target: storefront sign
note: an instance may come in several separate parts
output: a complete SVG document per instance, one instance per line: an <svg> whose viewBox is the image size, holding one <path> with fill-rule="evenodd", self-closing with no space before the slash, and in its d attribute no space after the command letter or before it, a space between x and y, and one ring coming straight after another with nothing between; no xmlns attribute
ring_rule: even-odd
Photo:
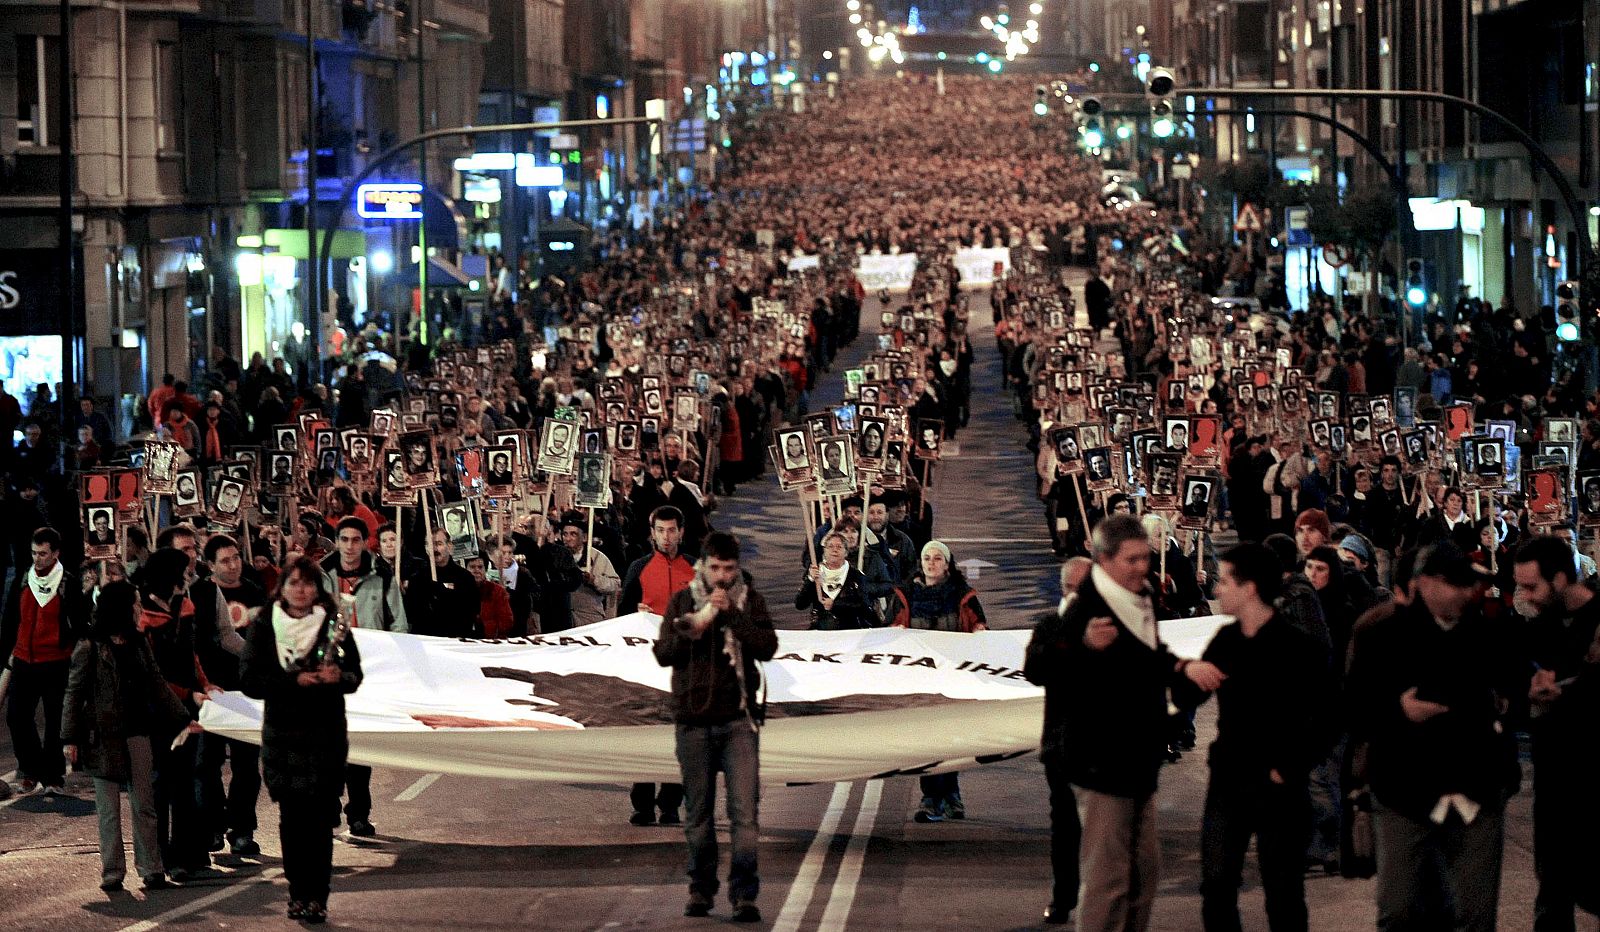
<svg viewBox="0 0 1600 932"><path fill-rule="evenodd" d="M60 335L60 315L68 309L68 302L60 287L60 251L54 248L0 250L0 336ZM81 250L75 250L76 286L78 294L82 294L83 271ZM75 312L74 332L82 334L83 330L81 309Z"/></svg>
<svg viewBox="0 0 1600 932"><path fill-rule="evenodd" d="M357 190L357 212L359 216L369 219L402 220L416 220L422 218L423 188L419 183L371 183L359 186Z"/></svg>

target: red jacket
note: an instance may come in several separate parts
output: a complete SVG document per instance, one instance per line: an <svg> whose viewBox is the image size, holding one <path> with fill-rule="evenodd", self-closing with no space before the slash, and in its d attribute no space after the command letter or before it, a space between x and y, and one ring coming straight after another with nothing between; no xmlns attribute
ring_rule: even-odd
<svg viewBox="0 0 1600 932"><path fill-rule="evenodd" d="M780 360L780 366L788 377L796 393L806 391L807 389L806 369L802 361L789 357Z"/></svg>
<svg viewBox="0 0 1600 932"><path fill-rule="evenodd" d="M634 611L641 603L657 614L664 614L671 598L676 592L688 586L694 575L694 565L680 553L670 560L657 551L636 561L629 568L618 605L620 612Z"/></svg>
<svg viewBox="0 0 1600 932"><path fill-rule="evenodd" d="M733 399L729 398L723 409L723 421L722 434L719 441L722 462L733 463L742 462L743 454L740 417Z"/></svg>
<svg viewBox="0 0 1600 932"><path fill-rule="evenodd" d="M73 648L70 639L63 637L61 610L65 600L57 594L43 607L39 607L32 590L21 575L15 585L21 585L20 612L21 620L13 656L26 663L46 663L70 660Z"/></svg>
<svg viewBox="0 0 1600 932"><path fill-rule="evenodd" d="M487 580L478 583L480 598L480 618L484 631L484 638L496 639L509 637L515 626L515 620L507 591L501 584Z"/></svg>

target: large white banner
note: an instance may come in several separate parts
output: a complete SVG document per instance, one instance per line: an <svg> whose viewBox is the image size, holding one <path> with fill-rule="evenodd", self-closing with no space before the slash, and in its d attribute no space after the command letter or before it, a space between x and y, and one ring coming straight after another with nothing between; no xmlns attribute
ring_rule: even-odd
<svg viewBox="0 0 1600 932"><path fill-rule="evenodd" d="M679 779L670 714L670 669L659 667L650 649L660 626L656 615L634 614L552 635L498 642L431 638L369 630L356 630L365 677L361 688L347 699L350 759L360 764L484 777L579 782L675 781ZM826 782L960 769L1025 754L1039 745L1044 695L1021 676L1027 629L964 634L887 628L836 632L781 631L777 657L763 666L768 682L767 721L762 733L762 775L767 783ZM208 731L255 743L260 741L261 704L238 693L226 693L202 706L201 723ZM1198 619L1162 626L1174 649L1192 657L1207 641L1220 619Z"/></svg>
<svg viewBox="0 0 1600 932"><path fill-rule="evenodd" d="M886 289L892 292L910 290L917 266L917 253L902 253L890 255L859 255L856 276L864 289L870 292Z"/></svg>
<svg viewBox="0 0 1600 932"><path fill-rule="evenodd" d="M1003 273L1009 273L1011 266L1011 249L1003 247L993 248L965 248L957 250L954 257L954 262L961 275L961 285L966 286L979 285L983 286L992 285L996 280L994 269L995 263L1000 263Z"/></svg>

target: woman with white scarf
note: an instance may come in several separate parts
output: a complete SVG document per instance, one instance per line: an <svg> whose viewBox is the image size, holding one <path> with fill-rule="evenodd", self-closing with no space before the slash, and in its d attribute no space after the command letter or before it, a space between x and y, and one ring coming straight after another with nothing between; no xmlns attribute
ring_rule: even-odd
<svg viewBox="0 0 1600 932"><path fill-rule="evenodd" d="M795 597L795 607L802 610L811 609L811 630L830 630L855 629L882 626L881 618L866 598L863 586L865 580L858 568L850 562L850 552L843 534L835 530L822 539L822 564L809 567Z"/></svg>
<svg viewBox="0 0 1600 932"><path fill-rule="evenodd" d="M357 690L362 680L360 658L353 637L336 646L329 643L337 608L317 564L301 556L286 567L269 614L250 626L243 660L242 691L264 702L261 762L268 793L280 808L280 836L284 869L290 885L289 918L317 924L325 921L331 879L332 841L330 826L337 824L348 749L344 696Z"/></svg>

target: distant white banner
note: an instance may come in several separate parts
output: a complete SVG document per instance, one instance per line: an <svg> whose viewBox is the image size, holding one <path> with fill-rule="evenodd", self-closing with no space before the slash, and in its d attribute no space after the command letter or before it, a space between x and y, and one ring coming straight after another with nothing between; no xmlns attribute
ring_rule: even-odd
<svg viewBox="0 0 1600 932"><path fill-rule="evenodd" d="M916 271L917 253L902 253L891 255L863 255L859 257L856 275L863 288L870 292L886 289L892 292L909 290Z"/></svg>
<svg viewBox="0 0 1600 932"><path fill-rule="evenodd" d="M798 254L788 258L787 267L788 271L794 272L820 268L820 255L812 255Z"/></svg>
<svg viewBox="0 0 1600 932"><path fill-rule="evenodd" d="M1011 265L1011 252L1009 248L997 247L993 248L966 248L955 251L954 261L961 275L961 284L966 285L990 285L996 281L995 266L999 262L1003 272L1009 272Z"/></svg>
<svg viewBox="0 0 1600 932"><path fill-rule="evenodd" d="M581 782L675 781L679 778L670 713L670 670L658 666L650 649L660 626L656 616L635 614L556 634L501 642L429 638L362 629L355 632L366 679L347 702L351 761L373 766L509 779ZM1016 757L1038 747L1044 697L1021 676L1027 629L965 634L887 628L836 632L782 631L776 659L764 665L769 690L762 742L762 774L767 783L825 782L954 770ZM261 705L238 693L227 693L203 706L201 722L207 731L259 743ZM1181 654L1194 656L1223 619L1166 622L1162 631Z"/></svg>

